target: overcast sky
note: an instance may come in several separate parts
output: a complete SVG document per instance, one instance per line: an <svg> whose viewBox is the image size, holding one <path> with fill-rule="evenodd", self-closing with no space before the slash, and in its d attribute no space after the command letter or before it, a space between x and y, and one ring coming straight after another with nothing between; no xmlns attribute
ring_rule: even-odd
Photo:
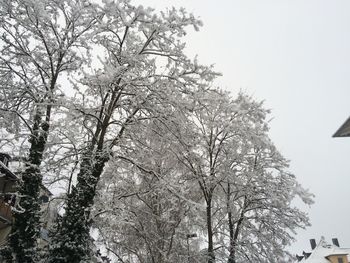
<svg viewBox="0 0 350 263"><path fill-rule="evenodd" d="M215 68L224 75L216 83L222 87L237 93L241 88L259 100L265 100L265 105L272 110L271 137L279 149L291 162L290 170L296 175L300 183L316 195L315 204L309 210L312 226L305 231L300 231L297 237L297 241L291 248L292 253L299 253L310 248L309 239L325 236L328 241L333 237L338 237L341 245L350 248L350 168L350 138L331 138L333 134L350 115L350 0L164 0L139 0L135 2L160 9L169 6L182 6L203 20L204 26L199 33L191 33L187 42L189 55L198 54L200 63L215 64Z"/></svg>

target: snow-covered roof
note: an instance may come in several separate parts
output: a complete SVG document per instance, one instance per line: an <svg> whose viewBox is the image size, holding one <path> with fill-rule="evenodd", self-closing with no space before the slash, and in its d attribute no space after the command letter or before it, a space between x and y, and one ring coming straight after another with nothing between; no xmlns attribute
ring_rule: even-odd
<svg viewBox="0 0 350 263"><path fill-rule="evenodd" d="M350 253L350 248L341 248L337 246L332 244L328 244L325 240L323 236L315 248L311 251L311 255L309 257L305 258L305 257L301 260L298 262L313 263L327 263L331 262L327 259L328 256L335 255L349 255Z"/></svg>

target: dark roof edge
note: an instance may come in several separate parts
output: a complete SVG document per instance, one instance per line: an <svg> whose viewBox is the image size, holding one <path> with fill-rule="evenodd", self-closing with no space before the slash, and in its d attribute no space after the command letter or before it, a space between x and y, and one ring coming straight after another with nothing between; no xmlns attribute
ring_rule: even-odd
<svg viewBox="0 0 350 263"><path fill-rule="evenodd" d="M349 127L350 129L350 116L343 124L335 133L332 137L350 137L350 132L344 134L344 133L345 132L341 131L347 127Z"/></svg>
<svg viewBox="0 0 350 263"><path fill-rule="evenodd" d="M9 170L9 168L0 161L0 164L1 168L5 170L7 175L10 175L8 176L13 177L11 178L15 180L19 180L19 179L14 173Z"/></svg>
<svg viewBox="0 0 350 263"><path fill-rule="evenodd" d="M41 187L43 190L48 192L49 196L53 196L52 192L43 184L41 184Z"/></svg>

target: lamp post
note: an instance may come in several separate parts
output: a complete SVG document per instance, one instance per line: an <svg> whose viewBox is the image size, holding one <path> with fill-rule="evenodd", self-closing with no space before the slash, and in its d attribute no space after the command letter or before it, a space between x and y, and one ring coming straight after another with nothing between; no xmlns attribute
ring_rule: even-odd
<svg viewBox="0 0 350 263"><path fill-rule="evenodd" d="M190 255L189 240L190 238L194 238L197 237L197 234L195 233L191 234L187 234L186 236L187 244L188 260L188 263L190 262Z"/></svg>

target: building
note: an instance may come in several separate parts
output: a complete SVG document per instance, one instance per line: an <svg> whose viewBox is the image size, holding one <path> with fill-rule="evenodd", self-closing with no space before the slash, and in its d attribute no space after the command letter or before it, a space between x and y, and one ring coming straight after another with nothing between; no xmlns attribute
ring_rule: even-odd
<svg viewBox="0 0 350 263"><path fill-rule="evenodd" d="M315 239L310 239L311 248L311 252L307 252L303 251L302 255L296 255L297 261L295 262L306 263L349 263L350 248L344 248L340 247L337 237L332 239L332 244L326 242L323 236L317 244Z"/></svg>
<svg viewBox="0 0 350 263"><path fill-rule="evenodd" d="M12 221L13 220L12 213L12 208L15 204L16 200L15 190L16 192L16 186L18 179L16 175L8 169L8 165L11 159L9 155L4 153L0 153L0 192L1 190L0 197L0 245L4 243L5 240L11 229Z"/></svg>
<svg viewBox="0 0 350 263"><path fill-rule="evenodd" d="M334 137L350 137L350 116L346 121L336 132L333 136Z"/></svg>
<svg viewBox="0 0 350 263"><path fill-rule="evenodd" d="M0 153L0 213L0 246L4 244L9 233L10 233L13 220L13 215L12 210L18 200L16 200L16 189L19 178L15 173L10 170L9 163L11 162L11 158L8 154L4 153ZM48 205L49 201L52 194L46 187L42 185L41 187L40 196L41 207L43 211L43 216L42 220L45 222L48 221L48 211L45 214L44 211L48 210ZM39 243L48 241L47 231L46 229L41 229L42 237Z"/></svg>

